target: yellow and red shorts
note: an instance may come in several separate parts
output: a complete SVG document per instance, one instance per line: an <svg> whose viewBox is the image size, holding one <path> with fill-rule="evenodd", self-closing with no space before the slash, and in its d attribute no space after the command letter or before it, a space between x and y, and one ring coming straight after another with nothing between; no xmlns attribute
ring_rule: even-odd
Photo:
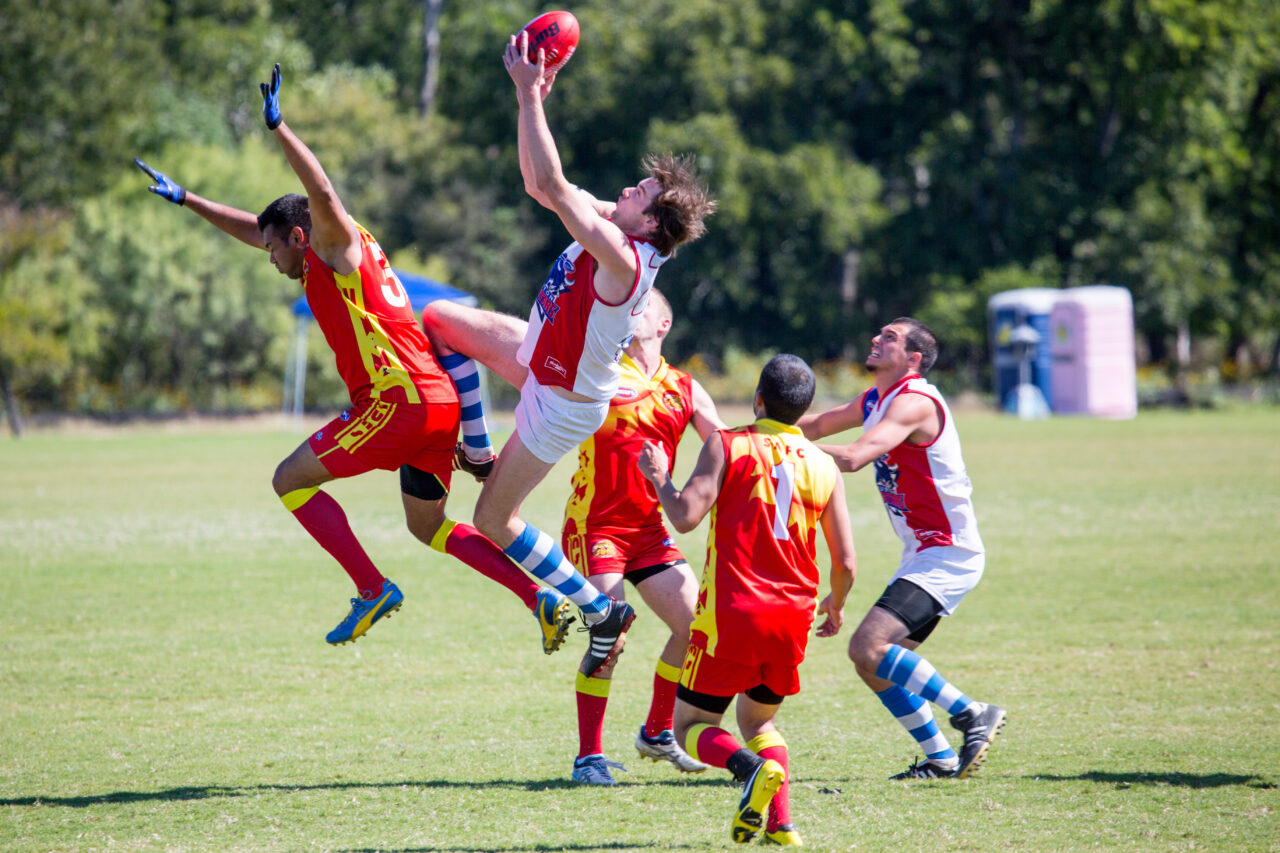
<svg viewBox="0 0 1280 853"><path fill-rule="evenodd" d="M395 470L406 464L436 476L447 491L451 479L453 454L458 434L460 411L458 403L420 403L416 404L370 399L353 406L331 421L310 437L309 444L326 469L336 478L355 476L374 469Z"/></svg>
<svg viewBox="0 0 1280 853"><path fill-rule="evenodd" d="M761 685L780 697L798 694L800 690L798 670L799 662L760 662L753 664L745 664L712 656L704 649L691 644L686 653L679 682L684 689L709 696L732 697Z"/></svg>
<svg viewBox="0 0 1280 853"><path fill-rule="evenodd" d="M562 533L562 547L567 557L582 574L588 577L600 574L615 573L626 575L652 567L686 560L662 523L625 531L612 529L580 529L575 519L566 519Z"/></svg>

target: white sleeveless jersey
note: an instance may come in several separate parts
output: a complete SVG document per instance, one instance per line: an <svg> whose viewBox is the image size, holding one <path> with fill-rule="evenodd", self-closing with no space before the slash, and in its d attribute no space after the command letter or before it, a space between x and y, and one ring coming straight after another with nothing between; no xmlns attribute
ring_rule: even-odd
<svg viewBox="0 0 1280 853"><path fill-rule="evenodd" d="M615 395L620 375L619 358L630 340L646 307L658 268L667 260L648 241L627 237L637 258L637 275L628 297L617 305L604 302L594 289L595 259L576 241L558 257L541 288L530 313L527 333L517 353L517 362L528 367L538 383L544 386L557 386L599 401L608 401Z"/></svg>
<svg viewBox="0 0 1280 853"><path fill-rule="evenodd" d="M895 531L904 544L903 563L905 568L913 556L932 548L953 549L962 562L965 553L982 555L984 547L978 532L971 496L972 487L963 462L958 434L950 411L938 390L919 375L909 375L891 388L881 399L875 387L863 394L862 405L864 431L879 423L893 400L902 394L918 394L928 397L937 404L942 418L941 430L933 442L923 445L904 442L874 461L876 483Z"/></svg>

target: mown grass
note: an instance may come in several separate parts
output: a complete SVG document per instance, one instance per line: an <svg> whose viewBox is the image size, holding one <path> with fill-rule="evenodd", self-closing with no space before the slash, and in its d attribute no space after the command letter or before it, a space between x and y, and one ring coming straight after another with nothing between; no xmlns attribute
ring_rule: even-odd
<svg viewBox="0 0 1280 853"><path fill-rule="evenodd" d="M630 743L643 716L661 631L643 607L612 694L605 750L630 768L616 790L583 789L567 781L576 743L572 682L582 637L548 660L538 650L535 625L513 598L462 566L419 545L403 528L395 475L380 473L331 486L374 559L407 593L405 609L351 647L330 648L322 636L346 611L347 579L280 507L269 486L271 470L300 437L268 431L131 429L103 436L37 435L0 444L0 848L7 850L694 850L731 848L726 827L736 793L722 770L691 778L635 759ZM924 647L930 660L965 691L1009 707L1010 723L986 767L970 781L909 784L885 781L914 757L913 744L854 677L842 638L812 642L802 693L785 704L779 722L792 750L793 812L810 848L821 850L1280 849L1280 676L1277 672L1280 409L1145 414L1130 422L1060 419L1030 423L984 414L960 414L960 423L990 561L983 584ZM853 622L875 598L896 564L897 551L867 473L847 480L862 567L847 613ZM527 505L530 521L557 530L570 470L563 462ZM477 487L459 480L452 499L455 517L468 517ZM680 540L698 567L705 528ZM697 446L685 443L680 467L691 466Z"/></svg>

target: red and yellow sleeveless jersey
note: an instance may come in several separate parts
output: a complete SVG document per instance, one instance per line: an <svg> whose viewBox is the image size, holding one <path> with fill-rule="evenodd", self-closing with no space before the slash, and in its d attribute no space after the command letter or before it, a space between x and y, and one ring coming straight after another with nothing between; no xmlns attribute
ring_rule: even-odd
<svg viewBox="0 0 1280 853"><path fill-rule="evenodd" d="M576 521L578 530L627 531L662 523L661 509L653 486L640 474L637 462L645 439L661 444L673 466L678 445L693 416L692 377L662 361L652 377L646 376L637 363L624 353L620 361L621 377L603 425L579 447L579 466L572 479L572 493L566 507L566 519Z"/></svg>
<svg viewBox="0 0 1280 853"><path fill-rule="evenodd" d="M457 396L451 381L437 363L431 347L418 322L407 295L376 240L358 223L362 254L358 268L349 275L339 275L308 248L301 283L313 315L335 355L338 370L354 403L373 398L397 403L456 402Z"/></svg>
<svg viewBox="0 0 1280 853"><path fill-rule="evenodd" d="M763 418L750 426L718 432L725 454L724 478L712 512L706 563L690 641L714 657L750 665L765 663L797 663L803 659L815 610L820 573L816 560L816 538L820 517L832 495L839 472L833 459L804 438L798 428Z"/></svg>

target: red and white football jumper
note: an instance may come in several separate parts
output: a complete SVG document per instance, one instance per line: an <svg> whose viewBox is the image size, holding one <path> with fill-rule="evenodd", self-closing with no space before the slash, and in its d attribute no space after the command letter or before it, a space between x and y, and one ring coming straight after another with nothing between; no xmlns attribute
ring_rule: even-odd
<svg viewBox="0 0 1280 853"><path fill-rule="evenodd" d="M649 243L638 238L627 237L636 256L637 274L628 297L616 305L602 300L594 287L596 260L578 243L574 241L558 258L541 288L530 313L527 333L517 353L517 362L528 367L535 380L542 386L557 386L597 401L607 402L615 395L620 375L619 358L630 340L646 307L658 268L667 260Z"/></svg>
<svg viewBox="0 0 1280 853"><path fill-rule="evenodd" d="M899 381L881 397L875 387L862 394L863 427L866 431L878 424L894 399L905 394L919 394L933 400L940 412L941 428L937 437L929 444L902 443L873 462L877 484L892 526L904 545L900 568L890 582L903 577L923 588L942 604L948 616L982 576L985 558L971 498L972 486L963 461L959 437L950 411L938 389L914 373Z"/></svg>

